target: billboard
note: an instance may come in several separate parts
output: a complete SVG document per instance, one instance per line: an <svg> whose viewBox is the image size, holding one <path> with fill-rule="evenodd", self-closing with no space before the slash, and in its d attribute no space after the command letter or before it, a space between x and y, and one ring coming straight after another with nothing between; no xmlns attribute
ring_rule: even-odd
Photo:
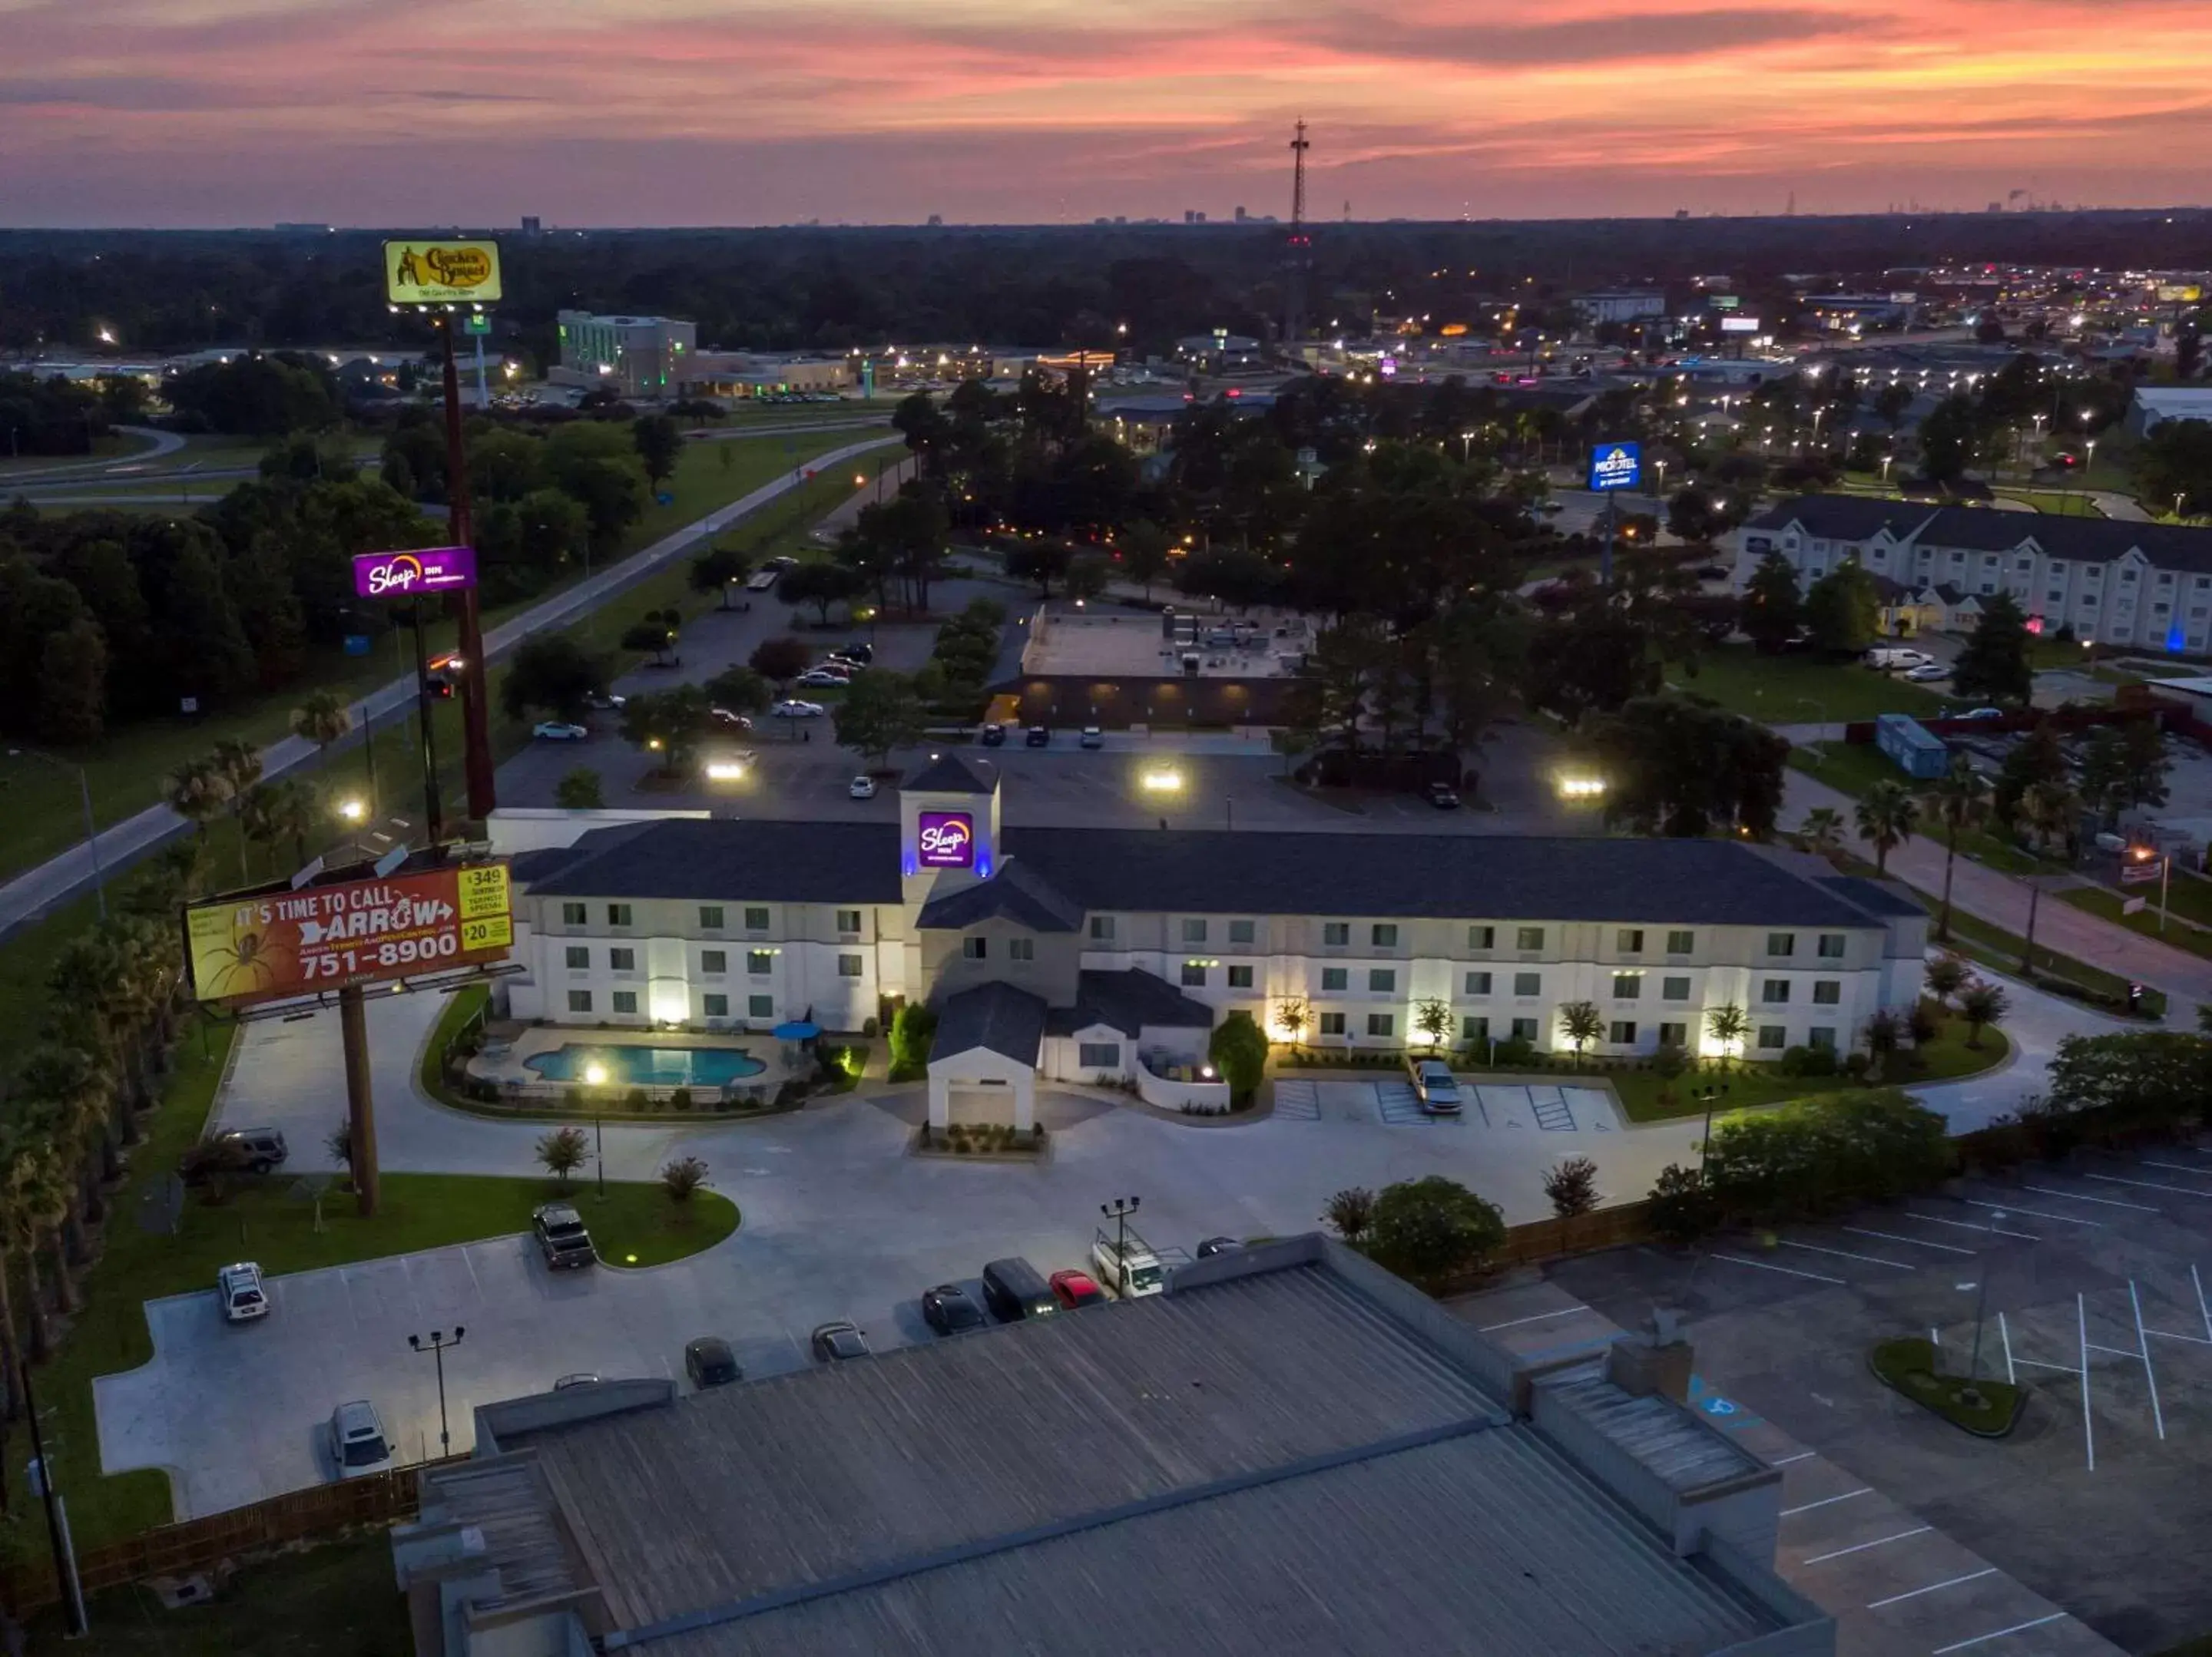
<svg viewBox="0 0 2212 1657"><path fill-rule="evenodd" d="M472 547L460 546L356 555L352 561L356 596L363 598L405 597L417 593L465 590L476 586L475 555Z"/></svg>
<svg viewBox="0 0 2212 1657"><path fill-rule="evenodd" d="M385 284L389 302L398 306L496 301L502 297L497 245L490 241L441 241L406 240L383 243Z"/></svg>
<svg viewBox="0 0 2212 1657"><path fill-rule="evenodd" d="M2193 284L2161 284L2156 288L2156 298L2160 302L2179 303L2195 303L2202 299L2201 285Z"/></svg>
<svg viewBox="0 0 2212 1657"><path fill-rule="evenodd" d="M1641 482L1640 445L1632 442L1600 443L1591 454L1587 484L1593 492L1636 488Z"/></svg>
<svg viewBox="0 0 2212 1657"><path fill-rule="evenodd" d="M917 864L921 868L966 868L973 866L975 853L972 817L965 812L924 810L919 814L917 827Z"/></svg>
<svg viewBox="0 0 2212 1657"><path fill-rule="evenodd" d="M367 981L398 979L505 959L513 944L510 884L504 862L441 867L416 873L233 896L191 905L185 913L186 961L196 998L235 1005L290 998Z"/></svg>
<svg viewBox="0 0 2212 1657"><path fill-rule="evenodd" d="M1761 325L1759 317L1737 314L1723 314L1720 319L1720 329L1723 333L1757 333Z"/></svg>

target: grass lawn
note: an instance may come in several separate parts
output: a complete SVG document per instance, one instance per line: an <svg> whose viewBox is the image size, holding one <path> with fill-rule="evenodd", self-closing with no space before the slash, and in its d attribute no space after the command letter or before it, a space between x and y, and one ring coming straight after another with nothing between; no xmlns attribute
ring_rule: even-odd
<svg viewBox="0 0 2212 1657"><path fill-rule="evenodd" d="M1712 651L1699 659L1694 676L1680 664L1668 665L1666 680L1674 688L1708 698L1729 711L1769 724L1831 723L1872 719L1879 713L1893 712L1930 717L1945 706L1942 699L1925 689L1853 664L1831 665L1801 655L1760 656L1748 646L1731 646Z"/></svg>
<svg viewBox="0 0 2212 1657"><path fill-rule="evenodd" d="M2081 495L2065 492L2004 489L1997 491L2001 495L2027 503L2039 512L2060 515L2103 517L2094 503Z"/></svg>
<svg viewBox="0 0 2212 1657"><path fill-rule="evenodd" d="M1856 798L1863 796L1875 782L1895 781L1911 787L1915 782L1871 744L1832 742L1793 745L1787 757L1788 766Z"/></svg>
<svg viewBox="0 0 2212 1657"><path fill-rule="evenodd" d="M2156 885L2148 885L2130 895L2144 896L2148 907L2130 914L2121 913L2122 895L2105 887L2070 888L2057 895L2072 906L2185 951L2212 958L2212 934L2172 920L2160 934ZM2185 912L2178 901L2173 906L2176 915Z"/></svg>
<svg viewBox="0 0 2212 1657"><path fill-rule="evenodd" d="M1892 1388L1967 1431L1985 1436L1997 1436L2008 1430L2018 1411L2021 1395L2019 1387L1984 1375L1970 1381L1966 1377L1942 1373L1942 1355L1932 1342L1914 1336L1881 1343L1871 1352L1870 1361L1876 1375Z"/></svg>
<svg viewBox="0 0 2212 1657"><path fill-rule="evenodd" d="M242 1569L208 1603L167 1611L152 1593L137 1585L95 1595L88 1604L88 1636L65 1647L58 1610L43 1612L30 1626L31 1650L70 1651L83 1657L388 1657L411 1648L405 1602L395 1588L389 1540L381 1533L263 1559Z"/></svg>
<svg viewBox="0 0 2212 1657"><path fill-rule="evenodd" d="M105 462L119 462L149 451L150 445L135 438L111 433L96 439L89 454L48 455L21 455L0 458L0 483L13 476L40 473L80 465L92 465Z"/></svg>
<svg viewBox="0 0 2212 1657"><path fill-rule="evenodd" d="M219 1266L252 1258L272 1276L527 1230L531 1208L560 1193L550 1179L386 1174L377 1218L361 1220L348 1195L333 1188L323 1201L323 1230L313 1229L313 1206L286 1194L294 1181L281 1174L213 1207L190 1194L176 1235L142 1229L137 1220L143 1203L202 1132L223 1070L233 1027L207 1020L184 1038L161 1107L150 1116L125 1183L115 1193L101 1259L83 1276L84 1308L35 1382L64 1484L77 1545L88 1549L170 1520L168 1481L153 1469L97 1477L97 1442L91 1383L94 1375L134 1368L151 1358L151 1340L142 1308L145 1300L208 1288ZM570 1190L605 1260L644 1266L681 1258L722 1241L738 1223L735 1205L711 1191L695 1197L688 1212L670 1203L657 1184L618 1183L601 1199L583 1185ZM11 1500L30 1501L21 1473L28 1443L20 1435L8 1445ZM0 1533L0 1552L44 1545L31 1527Z"/></svg>

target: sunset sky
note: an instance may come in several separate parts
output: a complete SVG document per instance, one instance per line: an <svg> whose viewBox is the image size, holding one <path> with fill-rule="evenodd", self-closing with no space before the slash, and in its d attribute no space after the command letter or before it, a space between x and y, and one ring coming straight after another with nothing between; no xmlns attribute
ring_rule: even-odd
<svg viewBox="0 0 2212 1657"><path fill-rule="evenodd" d="M1426 218L1779 211L1793 190L1800 213L1879 209L1893 202L1976 209L2021 189L2041 199L2119 205L2212 202L2212 4L2204 0L0 0L0 222L20 225L507 222L526 212L561 224L742 224L794 221L1085 221L1100 214L1287 213L1289 123L1311 122L1316 215Z"/></svg>

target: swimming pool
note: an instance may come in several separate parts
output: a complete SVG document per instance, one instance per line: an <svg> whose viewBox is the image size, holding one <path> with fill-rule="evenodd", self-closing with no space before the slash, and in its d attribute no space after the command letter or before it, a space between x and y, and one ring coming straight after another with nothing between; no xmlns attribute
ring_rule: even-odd
<svg viewBox="0 0 2212 1657"><path fill-rule="evenodd" d="M523 1065L545 1082L581 1082L589 1064L604 1065L608 1085L719 1088L730 1082L761 1074L766 1067L763 1062L739 1048L611 1045L598 1046L572 1043L526 1058Z"/></svg>

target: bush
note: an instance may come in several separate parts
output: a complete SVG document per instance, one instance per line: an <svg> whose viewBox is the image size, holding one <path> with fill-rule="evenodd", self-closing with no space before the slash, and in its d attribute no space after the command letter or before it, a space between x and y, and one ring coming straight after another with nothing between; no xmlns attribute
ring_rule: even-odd
<svg viewBox="0 0 2212 1657"><path fill-rule="evenodd" d="M894 1017L890 1036L891 1071L894 1079L911 1079L926 1073L927 1057L933 1041L937 1023L936 1014L922 1004L910 1003L902 1006Z"/></svg>
<svg viewBox="0 0 2212 1657"><path fill-rule="evenodd" d="M1730 1119L1717 1127L1706 1156L1705 1178L1724 1217L1769 1223L1808 1218L1864 1202L1887 1200L1933 1186L1950 1173L1954 1160L1943 1119L1896 1089L1840 1091Z"/></svg>
<svg viewBox="0 0 2212 1657"><path fill-rule="evenodd" d="M1526 1038L1516 1036L1497 1043L1494 1050L1496 1066L1502 1068L1528 1068L1537 1057L1534 1044Z"/></svg>
<svg viewBox="0 0 2212 1657"><path fill-rule="evenodd" d="M1230 1012L1212 1031L1209 1039L1208 1056L1229 1087L1233 1098L1247 1103L1254 1096L1263 1076L1268 1049L1267 1039L1248 1011L1239 1011Z"/></svg>
<svg viewBox="0 0 2212 1657"><path fill-rule="evenodd" d="M1545 1174L1542 1186L1557 1217L1564 1220L1589 1212L1598 1205L1600 1194L1595 1183L1598 1170L1595 1162L1587 1156L1577 1156L1565 1160Z"/></svg>
<svg viewBox="0 0 2212 1657"><path fill-rule="evenodd" d="M1672 1044L1662 1044L1653 1053L1650 1067L1663 1079L1671 1082L1682 1075L1689 1066L1689 1057L1681 1047Z"/></svg>
<svg viewBox="0 0 2212 1657"><path fill-rule="evenodd" d="M1907 1026L1915 1047L1925 1046L1940 1037L1942 1027L1942 1016L1935 1004L1923 999L1916 1003L1907 1017Z"/></svg>
<svg viewBox="0 0 2212 1657"><path fill-rule="evenodd" d="M699 1188L708 1183L708 1167L703 1160L694 1155L669 1162L659 1172L664 1191L672 1202L680 1205L689 1204Z"/></svg>
<svg viewBox="0 0 2212 1657"><path fill-rule="evenodd" d="M1652 1233L1662 1241L1682 1247L1694 1243L1718 1229L1719 1208L1707 1188L1701 1171L1672 1163L1662 1171L1648 1199L1648 1223Z"/></svg>
<svg viewBox="0 0 2212 1657"><path fill-rule="evenodd" d="M1503 1240L1505 1228L1498 1208L1461 1185L1443 1176L1432 1175L1387 1187L1376 1200L1370 1230L1370 1253L1389 1270L1416 1282L1438 1283L1466 1275L1480 1268Z"/></svg>
<svg viewBox="0 0 2212 1657"><path fill-rule="evenodd" d="M650 1108L649 1096L642 1086L635 1086L629 1089L623 1096L623 1102L624 1110L642 1114Z"/></svg>
<svg viewBox="0 0 2212 1657"><path fill-rule="evenodd" d="M689 1087L678 1087L672 1091L669 1102L671 1108L678 1112L688 1112L693 1108L693 1096Z"/></svg>
<svg viewBox="0 0 2212 1657"><path fill-rule="evenodd" d="M1778 1065L1780 1074L1791 1078L1834 1076L1838 1071L1838 1057L1833 1048L1796 1046L1786 1049Z"/></svg>

